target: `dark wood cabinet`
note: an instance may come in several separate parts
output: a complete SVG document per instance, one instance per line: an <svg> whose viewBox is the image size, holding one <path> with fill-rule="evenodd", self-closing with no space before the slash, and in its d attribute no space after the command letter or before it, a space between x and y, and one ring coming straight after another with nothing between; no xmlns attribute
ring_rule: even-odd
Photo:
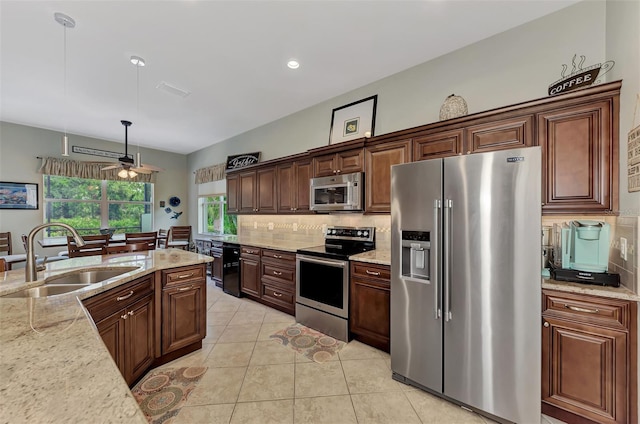
<svg viewBox="0 0 640 424"><path fill-rule="evenodd" d="M226 177L227 194L226 198L227 202L227 213L239 213L238 195L239 196L239 174L227 174Z"/></svg>
<svg viewBox="0 0 640 424"><path fill-rule="evenodd" d="M126 381L130 385L146 372L155 359L155 334L154 329L155 325L154 290L153 276L149 275L133 281L85 300L84 304L94 320L97 329L104 343Z"/></svg>
<svg viewBox="0 0 640 424"><path fill-rule="evenodd" d="M310 186L311 170L311 160L304 160L302 161L296 161L284 164L278 166L278 174L277 178L278 184L277 197L278 201L277 208L278 213L309 213Z"/></svg>
<svg viewBox="0 0 640 424"><path fill-rule="evenodd" d="M533 133L534 129L534 119L533 115L527 115L502 119L486 123L474 125L465 128L465 146L464 151L468 154L532 146L534 141Z"/></svg>
<svg viewBox="0 0 640 424"><path fill-rule="evenodd" d="M454 130L445 130L422 136L413 139L413 160L417 161L440 158L460 154L463 148L463 129L456 129Z"/></svg>
<svg viewBox="0 0 640 424"><path fill-rule="evenodd" d="M261 298L268 305L292 315L295 315L295 301L296 261L296 257L294 253L263 249L261 255L261 281L262 285Z"/></svg>
<svg viewBox="0 0 640 424"><path fill-rule="evenodd" d="M569 422L610 423L626 423L637 422L637 346L637 304L633 302L583 295L543 290L542 335L542 413Z"/></svg>
<svg viewBox="0 0 640 424"><path fill-rule="evenodd" d="M260 261L260 255L261 249L253 247L242 246L241 249L240 265L241 287L241 292L259 298L261 294Z"/></svg>
<svg viewBox="0 0 640 424"><path fill-rule="evenodd" d="M389 353L390 347L390 266L351 261L350 316L350 330L352 337L364 343L385 351Z"/></svg>
<svg viewBox="0 0 640 424"><path fill-rule="evenodd" d="M162 355L199 343L206 335L206 295L205 264L178 268L162 271Z"/></svg>
<svg viewBox="0 0 640 424"><path fill-rule="evenodd" d="M618 94L608 99L598 100L543 112L538 115L538 140L543 152L543 213L604 213L617 210L618 201L618 106Z"/></svg>
<svg viewBox="0 0 640 424"><path fill-rule="evenodd" d="M237 202L238 204L236 209L238 213L276 213L276 172L275 167L269 167L250 171L240 172L237 176L238 180L236 190ZM233 188L227 182L228 196L232 198L233 194L230 190Z"/></svg>
<svg viewBox="0 0 640 424"><path fill-rule="evenodd" d="M391 183L391 165L406 163L411 161L411 140L402 140L398 141L370 146L365 147L365 200L366 204L365 209L365 213L390 213L390 209L391 195L390 191Z"/></svg>
<svg viewBox="0 0 640 424"><path fill-rule="evenodd" d="M357 172L362 172L364 167L364 150L361 148L338 152L333 154L321 156L313 157L313 165L314 177L330 176L340 174L345 174Z"/></svg>

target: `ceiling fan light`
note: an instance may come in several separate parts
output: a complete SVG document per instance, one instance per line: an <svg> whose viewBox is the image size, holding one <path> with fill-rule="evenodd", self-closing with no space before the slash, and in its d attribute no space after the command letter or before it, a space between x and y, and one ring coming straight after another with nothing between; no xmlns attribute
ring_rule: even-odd
<svg viewBox="0 0 640 424"><path fill-rule="evenodd" d="M118 173L117 175L121 178L126 178L128 177L128 173L126 169L121 169Z"/></svg>
<svg viewBox="0 0 640 424"><path fill-rule="evenodd" d="M128 171L127 171L129 178L134 178L138 175L135 171L131 170L130 170Z"/></svg>
<svg viewBox="0 0 640 424"><path fill-rule="evenodd" d="M68 157L69 155L69 142L68 137L65 133L62 138L62 156L64 157Z"/></svg>

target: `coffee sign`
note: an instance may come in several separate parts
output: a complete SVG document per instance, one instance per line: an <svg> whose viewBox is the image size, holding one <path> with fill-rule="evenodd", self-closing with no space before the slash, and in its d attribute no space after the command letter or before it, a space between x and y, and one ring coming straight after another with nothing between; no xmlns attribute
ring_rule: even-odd
<svg viewBox="0 0 640 424"><path fill-rule="evenodd" d="M610 61L599 63L583 68L586 57L582 55L580 57L580 62L576 65L576 55L573 56L572 63L572 69L569 75L565 75L569 67L565 64L561 65L563 69L561 74L562 78L556 81L548 87L548 95L557 95L566 92L590 86L601 82L598 78L602 76L614 67L614 62Z"/></svg>
<svg viewBox="0 0 640 424"><path fill-rule="evenodd" d="M227 171L242 168L258 163L260 158L260 152L255 152L253 153L249 153L237 155L227 156L227 162L226 169Z"/></svg>

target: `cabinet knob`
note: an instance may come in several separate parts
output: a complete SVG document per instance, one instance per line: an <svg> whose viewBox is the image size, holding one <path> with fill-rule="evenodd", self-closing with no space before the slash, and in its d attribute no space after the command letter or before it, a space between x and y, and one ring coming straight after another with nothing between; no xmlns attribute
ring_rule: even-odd
<svg viewBox="0 0 640 424"><path fill-rule="evenodd" d="M337 170L338 175L340 172L341 174L341 170Z"/></svg>
<svg viewBox="0 0 640 424"><path fill-rule="evenodd" d="M549 327L549 323L548 322L544 322L543 326L544 324L544 327Z"/></svg>
<svg viewBox="0 0 640 424"><path fill-rule="evenodd" d="M291 211L294 211L294 208L290 208Z"/></svg>
<svg viewBox="0 0 640 424"><path fill-rule="evenodd" d="M133 316L134 315L134 311L129 311L128 314L129 316Z"/></svg>
<svg viewBox="0 0 640 424"><path fill-rule="evenodd" d="M471 152L472 151L467 151L467 154L470 154Z"/></svg>
<svg viewBox="0 0 640 424"><path fill-rule="evenodd" d="M545 203L543 202L542 201L541 206L545 206Z"/></svg>
<svg viewBox="0 0 640 424"><path fill-rule="evenodd" d="M128 317L127 313L125 313L125 314L121 316L121 318L126 320Z"/></svg>

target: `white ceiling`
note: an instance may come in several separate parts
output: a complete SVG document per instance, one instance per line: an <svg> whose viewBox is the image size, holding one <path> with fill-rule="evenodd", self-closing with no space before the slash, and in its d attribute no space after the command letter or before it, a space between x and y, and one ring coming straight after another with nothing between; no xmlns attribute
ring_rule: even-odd
<svg viewBox="0 0 640 424"><path fill-rule="evenodd" d="M124 131L119 121L126 118L134 123L129 132L129 143L187 154L462 47L573 4L577 0L445 1L266 1L203 1L185 0L163 1L0 1L0 120L61 131L124 143ZM66 101L64 91L64 28L54 20L54 12L62 12L76 20L76 28L67 30ZM155 89L162 81L192 93L184 98ZM147 66L139 70L139 93L135 66L128 61L132 54L145 58ZM286 67L286 61L294 56L302 64L296 72Z"/></svg>

